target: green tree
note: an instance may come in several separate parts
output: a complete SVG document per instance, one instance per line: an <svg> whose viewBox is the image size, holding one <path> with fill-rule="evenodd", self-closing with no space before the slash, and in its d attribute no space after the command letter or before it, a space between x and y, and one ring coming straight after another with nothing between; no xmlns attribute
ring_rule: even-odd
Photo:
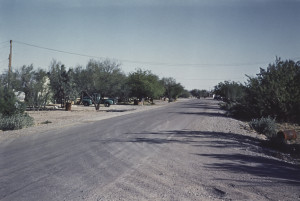
<svg viewBox="0 0 300 201"><path fill-rule="evenodd" d="M85 70L81 70L82 74L82 78L84 78L88 77L88 79L85 79L87 83L83 84L83 90L87 91L90 93L100 93L102 97L106 96L111 97L117 97L121 95L121 90L126 80L126 76L125 75L122 71L119 64L110 60L99 61L91 60L90 60L87 65L87 66Z"/></svg>
<svg viewBox="0 0 300 201"><path fill-rule="evenodd" d="M91 76L94 74L92 73L89 74L89 73L86 69L81 66L77 66L73 71L74 75L74 80L76 87L77 91L79 92L86 91L90 92L94 92L94 86L93 81L90 76Z"/></svg>
<svg viewBox="0 0 300 201"><path fill-rule="evenodd" d="M260 68L260 73L258 73L256 77L252 77L248 76L248 80L245 86L242 86L242 93L231 93L229 89L228 95L228 86L232 87L231 83L222 83L215 87L215 92L226 97L226 96L230 98L232 94L236 97L236 101L229 110L233 115L247 119L260 118L269 116L277 120L288 121L300 121L300 62L295 62L291 60L282 61L279 57L274 63L269 65L266 69ZM241 96L236 94L243 94ZM236 85L232 88L235 89Z"/></svg>
<svg viewBox="0 0 300 201"><path fill-rule="evenodd" d="M164 88L159 79L157 75L155 75L149 71L148 70L144 71L141 69L137 69L136 72L131 73L129 74L127 83L129 87L131 92L130 94L132 97L143 98L149 97L150 98L158 98L163 95L164 91Z"/></svg>
<svg viewBox="0 0 300 201"><path fill-rule="evenodd" d="M26 105L21 102L17 100L14 90L12 87L11 83L12 73L8 73L0 76L0 83L1 81L0 90L0 130L9 130L20 129L24 127L32 126L34 123L34 119L25 113L24 114L26 107L24 106Z"/></svg>
<svg viewBox="0 0 300 201"><path fill-rule="evenodd" d="M192 95L191 94L188 90L183 90L183 91L179 97L182 98L188 98Z"/></svg>
<svg viewBox="0 0 300 201"><path fill-rule="evenodd" d="M266 70L261 68L259 74L257 74L257 77L249 77L246 89L246 96L243 103L251 116L258 118L264 116L270 116L275 117L279 120L286 120L288 121L293 120L300 119L300 62L295 62L291 60L282 61L278 57L274 63L269 65Z"/></svg>
<svg viewBox="0 0 300 201"><path fill-rule="evenodd" d="M38 69L37 71L34 70L32 65L28 66L23 65L20 70L15 70L17 71L13 74L12 85L16 91L20 92L24 92L25 96L25 102L27 106L38 108L45 107L45 106L48 102L50 98L50 88L48 84L48 77L47 73L43 70L42 69Z"/></svg>
<svg viewBox="0 0 300 201"><path fill-rule="evenodd" d="M59 62L58 62L54 60L51 64L49 73L50 85L53 92L53 96L54 100L58 103L64 104L66 102L73 100L75 100L78 95L78 93L74 80L74 74L73 69L71 69L67 70L65 66Z"/></svg>
<svg viewBox="0 0 300 201"><path fill-rule="evenodd" d="M190 91L190 92L193 97L200 98L200 90L198 89L194 89Z"/></svg>
<svg viewBox="0 0 300 201"><path fill-rule="evenodd" d="M33 105L34 103L34 82L35 82L34 78L34 74L33 65L29 65L29 66L24 65L19 69L21 70L16 70L14 78L12 82L14 83L13 86L15 90L24 92L25 94L25 103L29 106Z"/></svg>
<svg viewBox="0 0 300 201"><path fill-rule="evenodd" d="M179 83L177 83L175 79L171 77L167 78L162 78L162 80L161 81L165 89L165 96L169 98L169 100L174 99L176 100L184 91L184 87Z"/></svg>
<svg viewBox="0 0 300 201"><path fill-rule="evenodd" d="M234 102L243 97L244 95L244 90L245 90L243 85L239 83L232 81L233 82L227 81L223 82L220 82L216 87L215 85L214 92L215 94L220 96L224 98L228 102Z"/></svg>
<svg viewBox="0 0 300 201"><path fill-rule="evenodd" d="M209 96L209 92L206 90L200 90L200 97L204 97L205 98Z"/></svg>
<svg viewBox="0 0 300 201"><path fill-rule="evenodd" d="M0 86L0 114L2 114L4 116L11 116L20 113L24 113L25 109L25 105L17 100L17 99L12 89L7 86Z"/></svg>

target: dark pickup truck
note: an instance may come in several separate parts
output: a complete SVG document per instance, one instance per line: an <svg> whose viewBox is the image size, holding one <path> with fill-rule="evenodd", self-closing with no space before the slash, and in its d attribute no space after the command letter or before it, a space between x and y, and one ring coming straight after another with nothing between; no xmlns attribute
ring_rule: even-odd
<svg viewBox="0 0 300 201"><path fill-rule="evenodd" d="M100 94L93 94L93 98L95 101L97 105L100 101L100 104L104 104L105 107L110 107L110 105L114 104L114 101L110 99L105 99L101 98ZM93 104L93 103L92 99L88 96L84 96L82 99L82 103L84 106L88 106Z"/></svg>

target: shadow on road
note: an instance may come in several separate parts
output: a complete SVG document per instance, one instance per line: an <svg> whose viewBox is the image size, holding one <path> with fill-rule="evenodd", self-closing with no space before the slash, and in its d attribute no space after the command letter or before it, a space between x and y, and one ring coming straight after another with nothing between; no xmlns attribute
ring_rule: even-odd
<svg viewBox="0 0 300 201"><path fill-rule="evenodd" d="M147 131L140 133L126 133L132 135L139 136L135 138L127 138L131 142L139 142L160 143L158 144L165 143L188 143L194 146L206 146L224 148L224 147L231 148L241 147L245 147L245 144L250 145L255 145L255 146L259 145L262 141L256 138L249 136L232 133L217 132L201 131L179 130L171 130L173 131L153 132L147 132Z"/></svg>
<svg viewBox="0 0 300 201"><path fill-rule="evenodd" d="M296 186L300 186L300 168L295 165L286 163L286 162L276 160L273 158L261 157L261 156L238 154L196 154L202 157L206 157L219 159L221 161L218 163L214 163L206 164L205 167L210 169L214 169L220 171L225 171L233 173L238 173L256 175L254 176L264 177L269 180L278 180L283 183L287 183Z"/></svg>
<svg viewBox="0 0 300 201"><path fill-rule="evenodd" d="M187 115L196 115L194 116L198 115L201 116L216 117L227 117L226 114L222 113L212 112L170 112L173 113Z"/></svg>
<svg viewBox="0 0 300 201"><path fill-rule="evenodd" d="M190 153L201 157L218 159L219 162L213 163L207 163L203 162L205 167L219 171L225 171L235 173L249 174L260 177L264 177L270 180L278 181L296 186L300 186L300 167L277 159L271 156L275 153L265 149L261 148L260 145L262 141L254 137L231 133L182 130L171 130L173 131L157 132L132 133L129 135L136 136L128 139L124 142L153 144L164 144L168 143L172 144L188 144L194 147L205 148L200 150L212 150L208 148L213 148L213 152L205 153Z"/></svg>
<svg viewBox="0 0 300 201"><path fill-rule="evenodd" d="M212 103L208 104L204 102L201 102L197 103L193 102L194 103L185 103L185 105L181 107L184 108L199 109L201 109L206 108L204 109L218 110L220 109L220 105L219 107L218 102L214 102L216 103L214 105L210 104ZM200 100L202 101L202 99Z"/></svg>

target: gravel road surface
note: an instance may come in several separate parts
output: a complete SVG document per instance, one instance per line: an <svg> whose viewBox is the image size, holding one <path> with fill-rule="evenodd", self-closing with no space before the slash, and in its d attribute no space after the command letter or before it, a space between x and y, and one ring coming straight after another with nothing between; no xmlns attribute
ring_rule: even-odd
<svg viewBox="0 0 300 201"><path fill-rule="evenodd" d="M300 200L300 167L273 157L269 151L260 147L260 136L246 129L246 124L236 120L226 117L213 100L194 99L188 101L173 103L156 109L114 117L108 119L89 121L82 121L66 126L54 127L50 130L35 131L30 134L17 135L10 139L5 137L0 143L0 200L31 200L170 200Z"/></svg>

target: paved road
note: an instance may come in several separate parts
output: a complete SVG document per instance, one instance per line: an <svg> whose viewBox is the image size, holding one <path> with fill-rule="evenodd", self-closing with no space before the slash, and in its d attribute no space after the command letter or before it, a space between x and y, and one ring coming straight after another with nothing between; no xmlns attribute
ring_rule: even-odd
<svg viewBox="0 0 300 201"><path fill-rule="evenodd" d="M216 103L212 100L191 100L185 102L173 103L164 107L140 113L136 113L95 122L84 122L75 126L18 138L8 143L0 143L0 200L126 200L300 200L300 168L272 157L259 146L259 141L246 134L238 121L223 116Z"/></svg>

